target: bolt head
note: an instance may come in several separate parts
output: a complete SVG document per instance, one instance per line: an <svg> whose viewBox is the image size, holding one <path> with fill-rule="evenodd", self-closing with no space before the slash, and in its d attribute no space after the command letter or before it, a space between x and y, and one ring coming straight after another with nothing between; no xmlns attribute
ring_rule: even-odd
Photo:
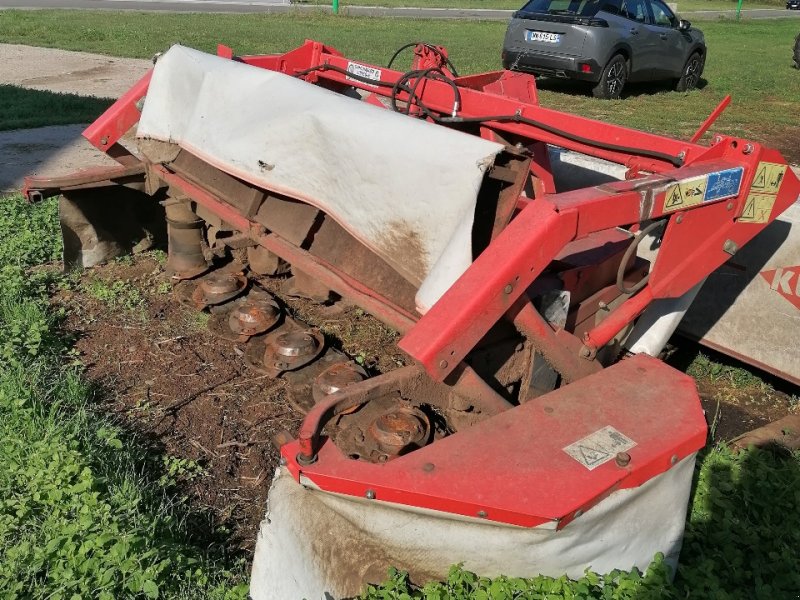
<svg viewBox="0 0 800 600"><path fill-rule="evenodd" d="M285 457L281 457L279 460L279 465L282 466L286 466L288 461L287 460Z"/></svg>
<svg viewBox="0 0 800 600"><path fill-rule="evenodd" d="M504 288L504 290L503 290L505 294L509 294L512 292L513 288L514 287L510 284L507 284Z"/></svg>
<svg viewBox="0 0 800 600"><path fill-rule="evenodd" d="M680 224L683 220L683 214L678 214L676 218L676 223Z"/></svg>
<svg viewBox="0 0 800 600"><path fill-rule="evenodd" d="M678 457L677 455L673 455L670 460L671 465L675 465L678 461Z"/></svg>
<svg viewBox="0 0 800 600"><path fill-rule="evenodd" d="M733 209L734 205L732 202L728 202L725 209L729 211Z"/></svg>
<svg viewBox="0 0 800 600"><path fill-rule="evenodd" d="M441 369L445 369L447 368L449 363L445 360L441 360L439 364L439 366Z"/></svg>
<svg viewBox="0 0 800 600"><path fill-rule="evenodd" d="M365 497L368 499L372 500L375 499L376 495L374 491L375 490L368 489L365 493Z"/></svg>
<svg viewBox="0 0 800 600"><path fill-rule="evenodd" d="M625 452L620 452L616 454L615 461L618 466L622 467L626 467L631 462L631 457L629 453Z"/></svg>
<svg viewBox="0 0 800 600"><path fill-rule="evenodd" d="M489 515L488 514L485 510L481 510L477 512L477 516L480 518L485 518Z"/></svg>

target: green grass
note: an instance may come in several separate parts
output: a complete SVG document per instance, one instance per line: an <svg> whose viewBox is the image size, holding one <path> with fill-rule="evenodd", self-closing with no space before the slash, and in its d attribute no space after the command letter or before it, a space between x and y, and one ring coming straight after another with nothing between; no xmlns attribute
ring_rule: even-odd
<svg viewBox="0 0 800 600"><path fill-rule="evenodd" d="M766 391L771 389L771 385L754 373L741 366L736 366L716 361L701 352L694 359L688 367L686 372L697 379L703 379L713 382L724 382L734 389L751 388L759 388Z"/></svg>
<svg viewBox="0 0 800 600"><path fill-rule="evenodd" d="M224 529L209 516L192 508L180 493L180 479L196 476L199 468L182 458L160 455L137 436L124 430L97 407L97 393L84 379L58 329L58 316L49 308L48 293L62 278L52 269L30 268L55 259L61 254L55 201L32 206L15 197L0 200L0 383L0 527L0 597L61 599L100 598L210 598L230 600L246 598L244 559L229 555Z"/></svg>
<svg viewBox="0 0 800 600"><path fill-rule="evenodd" d="M53 125L91 122L111 105L113 100L67 94L25 89L10 85L0 85L0 130L7 130L39 127L45 125Z"/></svg>
<svg viewBox="0 0 800 600"><path fill-rule="evenodd" d="M500 52L505 26L502 22L422 20L347 17L318 14L302 15L239 15L124 13L93 11L11 11L0 11L0 42L24 43L124 56L147 58L177 42L213 53L218 42L230 45L239 53L264 53L286 51L311 38L330 44L347 55L384 65L396 48L409 41L422 40L445 45L460 72L470 73L500 68ZM709 49L704 88L687 93L670 92L665 85L631 85L626 100L604 101L591 98L581 86L553 80L540 80L540 100L542 105L649 131L687 139L726 94L733 95L733 103L711 130L773 144L791 160L800 162L800 123L800 78L791 66L790 52L799 22L790 19L759 21L718 21L703 23Z"/></svg>
<svg viewBox="0 0 800 600"><path fill-rule="evenodd" d="M340 9L350 6L408 7L439 8L463 8L496 10L500 9L511 10L516 10L525 4L525 0L348 0L340 1ZM680 13L707 10L735 10L737 5L736 0L678 0L677 4ZM743 9L772 8L784 8L785 4L782 0L762 0L743 3ZM300 0L297 4L306 4L330 6L332 0Z"/></svg>
<svg viewBox="0 0 800 600"><path fill-rule="evenodd" d="M158 454L98 411L94 391L85 383L57 329L57 316L49 310L46 298L56 276L30 267L56 258L59 252L57 222L53 202L30 207L17 198L0 202L0 410L4 418L0 422L0 597L95 598L107 597L240 598L244 596L242 565L225 553L224 536L208 518L193 511L174 487L180 477L196 475L195 467ZM637 598L794 598L800 586L796 565L800 563L800 460L754 449L734 457L722 448L707 450L699 464L681 566L674 585L667 584L658 562L647 574L615 572L602 578L589 574L578 582L550 578L485 580L455 568L447 582L417 589L397 572L385 586L366 591L367 598ZM414 38L445 44L464 73L497 68L504 24L484 22L410 21L322 16L182 15L57 11L0 12L0 40L147 58L176 41L212 52L217 41L233 45L238 52L273 52L289 49L308 37L320 39L362 59L384 64L395 48ZM688 94L639 92L620 102L602 102L546 84L541 91L542 104L641 128L686 137L725 93L734 94L735 103L719 123L718 130L767 138L780 130L797 139L800 80L789 67L788 49L798 26L791 21L715 22L704 25L710 48L706 88ZM719 377L746 384L748 378L699 359L693 368L698 376ZM95 291L102 301L128 303L126 290L99 285ZM0 125L12 120L7 113L0 113ZM39 112L46 121L49 107Z"/></svg>

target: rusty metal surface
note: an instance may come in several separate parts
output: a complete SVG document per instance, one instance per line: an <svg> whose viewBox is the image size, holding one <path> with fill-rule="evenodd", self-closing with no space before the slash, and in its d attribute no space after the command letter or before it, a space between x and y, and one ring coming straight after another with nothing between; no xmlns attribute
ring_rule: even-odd
<svg viewBox="0 0 800 600"><path fill-rule="evenodd" d="M245 352L245 362L252 368L271 377L277 377L283 373L296 370L310 363L320 356L325 348L325 339L319 331L309 328L289 317L285 317L283 323L277 328L265 335L251 337L247 344Z"/></svg>
<svg viewBox="0 0 800 600"><path fill-rule="evenodd" d="M176 191L191 197L197 204L197 212L204 218L208 215L241 231L248 232L254 241L287 262L296 265L308 275L315 278L341 296L361 306L371 314L399 332L406 332L416 321L416 317L412 313L385 296L375 289L342 271L339 267L285 240L275 233L268 233L263 225L252 222L226 201L202 187L162 166L154 165L150 168L153 173ZM346 248L345 252L352 250L351 256L357 255L359 245ZM319 231L315 238L320 238Z"/></svg>
<svg viewBox="0 0 800 600"><path fill-rule="evenodd" d="M249 283L246 277L240 273L224 272L216 271L196 281L191 297L194 304L198 308L226 303L243 293L247 288Z"/></svg>
<svg viewBox="0 0 800 600"><path fill-rule="evenodd" d="M730 442L731 447L736 450L744 449L750 446L763 447L776 447L791 451L800 450L800 415L790 415L739 436Z"/></svg>
<svg viewBox="0 0 800 600"><path fill-rule="evenodd" d="M163 204L166 214L168 241L168 258L166 266L167 273L176 279L191 279L207 271L210 266L205 253L206 245L203 233L204 221L191 210L189 201L175 198L168 198Z"/></svg>
<svg viewBox="0 0 800 600"><path fill-rule="evenodd" d="M392 459L425 446L431 440L432 428L431 418L418 406L396 394L389 394L366 404L355 412L342 415L338 420L333 440L337 447L351 459L384 464Z"/></svg>
<svg viewBox="0 0 800 600"><path fill-rule="evenodd" d="M308 413L315 404L324 400L329 395L344 388L353 383L357 383L367 378L367 374L361 367L354 363L343 353L331 347L326 347L324 353L316 360L300 369L283 373L282 377L288 382L287 397L290 404L299 411L304 414ZM331 379L329 372L336 373L340 369L345 376L351 372L354 376L348 381L340 375Z"/></svg>
<svg viewBox="0 0 800 600"><path fill-rule="evenodd" d="M138 252L155 247L163 247L166 242L166 231L163 208L159 204L160 196L151 197L139 191L112 184L111 186L85 189L62 190L62 196L59 201L59 213L63 244L64 270L90 267L119 256ZM113 192L114 201L109 203L109 197Z"/></svg>
<svg viewBox="0 0 800 600"><path fill-rule="evenodd" d="M23 193L31 202L57 195L66 190L87 189L111 186L115 184L119 185L142 184L145 170L144 163L138 162L132 165L115 167L102 167L86 169L67 176L55 177L45 177L31 176L25 178Z"/></svg>
<svg viewBox="0 0 800 600"><path fill-rule="evenodd" d="M231 303L228 310L215 313L209 318L208 327L212 333L226 340L237 342L245 342L253 336L265 333L278 324L282 316L282 309L275 299L265 292L257 293L254 288L246 297Z"/></svg>

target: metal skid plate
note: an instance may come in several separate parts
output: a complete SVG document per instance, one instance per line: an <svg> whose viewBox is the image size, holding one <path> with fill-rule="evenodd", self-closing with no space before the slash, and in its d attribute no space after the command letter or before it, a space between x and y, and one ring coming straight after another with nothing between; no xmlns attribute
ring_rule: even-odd
<svg viewBox="0 0 800 600"><path fill-rule="evenodd" d="M800 322L800 202L796 202L779 218L772 223L750 244L741 249L726 265L710 275L680 325L682 333L706 345L796 384L800 386L800 354L797 350L798 326Z"/></svg>
<svg viewBox="0 0 800 600"><path fill-rule="evenodd" d="M651 357L639 355L508 411L382 465L348 459L329 439L324 441L315 463L304 467L296 461L300 445L295 440L280 449L295 479L327 491L458 514L527 527L549 523L561 528L615 490L637 487L703 447L706 437L706 424L693 380Z"/></svg>

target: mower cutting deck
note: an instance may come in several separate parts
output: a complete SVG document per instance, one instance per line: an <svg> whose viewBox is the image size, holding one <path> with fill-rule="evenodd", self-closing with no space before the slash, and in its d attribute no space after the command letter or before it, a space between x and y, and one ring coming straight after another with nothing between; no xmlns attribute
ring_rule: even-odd
<svg viewBox="0 0 800 600"><path fill-rule="evenodd" d="M655 359L706 278L786 210L798 196L800 183L778 153L746 140L718 136L710 147L695 143L714 119L708 119L690 143L540 108L532 76L503 71L458 77L443 47L415 45L413 69L403 72L350 59L316 41L283 55L237 57L223 46L216 57L176 45L159 59L154 70L88 128L84 135L121 165L56 180L29 179L25 190L32 200L61 193L66 265L85 266L154 242L166 231L176 299L212 313L211 330L224 339L245 344L245 358L255 372L287 380L290 403L307 415L298 433L277 440L282 456L256 549L251 590L253 599L348 597L382 577L390 564L408 570L416 581L443 577L453 562L484 575L581 575L585 569L645 568L657 551L677 563L696 451L705 443L706 425L692 380ZM349 300L401 333L408 365L386 373L368 373L319 332L286 312L283 303L260 287L265 278L281 278L284 292L328 304ZM580 159L563 171L550 162L554 150L620 169L624 177L586 185L579 177ZM136 148L119 143L136 123Z"/></svg>

